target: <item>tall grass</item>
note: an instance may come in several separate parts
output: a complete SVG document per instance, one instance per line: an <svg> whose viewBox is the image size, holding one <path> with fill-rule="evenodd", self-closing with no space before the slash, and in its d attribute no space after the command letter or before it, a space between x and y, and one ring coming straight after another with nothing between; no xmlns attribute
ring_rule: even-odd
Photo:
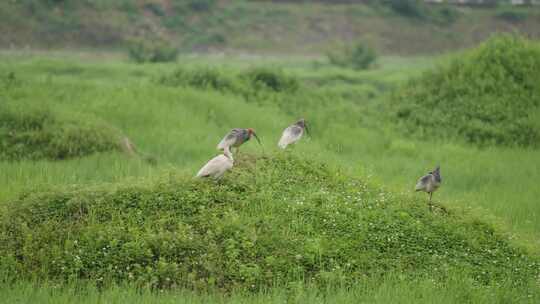
<svg viewBox="0 0 540 304"><path fill-rule="evenodd" d="M454 274L445 284L439 284L427 279L412 281L400 279L399 274L390 274L384 280L360 282L354 287L348 289L339 287L326 290L317 289L306 286L292 286L273 289L257 293L234 292L229 294L214 292L205 293L184 290L176 291L160 291L138 290L130 286L118 286L104 290L100 290L94 286L86 284L78 284L74 282L73 286L61 288L52 284L41 285L37 288L33 283L21 282L11 285L0 285L0 293L6 303L48 303L55 304L82 303L172 303L209 304L220 303L243 304L304 303L308 304L329 303L351 304L360 303L401 303L405 304L430 303L476 303L480 304L507 303L537 303L540 299L540 295L537 289L532 288L525 292L503 286L480 287L464 279L458 274Z"/></svg>

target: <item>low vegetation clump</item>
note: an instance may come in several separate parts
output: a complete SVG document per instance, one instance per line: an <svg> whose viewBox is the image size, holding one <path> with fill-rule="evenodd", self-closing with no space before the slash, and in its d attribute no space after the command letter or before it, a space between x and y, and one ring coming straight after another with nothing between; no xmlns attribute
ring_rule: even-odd
<svg viewBox="0 0 540 304"><path fill-rule="evenodd" d="M169 62L175 62L178 56L179 50L170 43L164 40L159 40L151 41L140 39L130 40L129 46L129 50L128 54L130 59L137 63L150 63Z"/></svg>
<svg viewBox="0 0 540 304"><path fill-rule="evenodd" d="M496 17L504 20L510 22L514 23L523 22L529 17L529 13L525 10L512 8L504 8L497 12Z"/></svg>
<svg viewBox="0 0 540 304"><path fill-rule="evenodd" d="M431 213L425 201L418 201L403 195L394 195L321 164L291 156L253 157L248 155L238 160L238 166L220 182L168 176L158 183L82 189L60 189L42 193L27 193L8 203L0 220L0 274L3 278L43 280L68 283L80 279L104 286L114 283L127 283L146 287L167 288L184 287L202 289L212 288L257 290L282 284L347 285L367 278L383 276L393 270L405 277L444 279L447 272L458 271L478 284L510 282L515 285L526 284L540 273L538 261L523 250L514 246L492 226L457 212L437 208Z"/></svg>
<svg viewBox="0 0 540 304"><path fill-rule="evenodd" d="M230 71L226 72L216 68L204 68L188 69L181 67L173 72L160 78L158 82L165 85L191 87L199 89L211 89L223 92L227 92L244 95L250 95L259 92L295 92L300 86L299 82L295 77L289 76L277 69L263 68L255 68L240 72L236 72Z"/></svg>
<svg viewBox="0 0 540 304"><path fill-rule="evenodd" d="M119 142L120 138L118 131L103 122L95 121L86 117L72 118L64 118L48 109L21 105L15 106L8 104L0 104L0 160L12 160L29 159L34 160L43 159L58 160L82 156L94 153L115 150L120 148Z"/></svg>
<svg viewBox="0 0 540 304"><path fill-rule="evenodd" d="M339 66L346 68L351 68L357 70L364 70L369 68L375 63L377 59L377 55L376 51L372 48L362 43L359 43L353 46L347 46L342 48L335 51L328 52L327 55L328 60L331 64Z"/></svg>
<svg viewBox="0 0 540 304"><path fill-rule="evenodd" d="M389 111L407 133L420 137L443 138L455 138L479 145L513 145L538 147L540 143L540 69L540 44L517 36L503 35L494 37L477 48L458 57L449 64L441 66L410 82L393 96Z"/></svg>
<svg viewBox="0 0 540 304"><path fill-rule="evenodd" d="M433 6L425 3L425 1L419 0L386 0L381 3L375 2L379 5L384 5L390 8L395 13L408 18L446 25L454 23L459 18L459 12L454 6L437 4Z"/></svg>

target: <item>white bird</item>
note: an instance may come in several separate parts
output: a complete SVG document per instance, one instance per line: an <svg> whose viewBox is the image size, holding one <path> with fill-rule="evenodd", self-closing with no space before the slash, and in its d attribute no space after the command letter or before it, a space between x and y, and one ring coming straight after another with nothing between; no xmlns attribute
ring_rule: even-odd
<svg viewBox="0 0 540 304"><path fill-rule="evenodd" d="M207 177L211 177L215 179L221 178L225 172L233 167L234 161L232 153L231 154L230 149L228 146L224 148L223 153L213 158L200 169L196 176L202 178Z"/></svg>
<svg viewBox="0 0 540 304"><path fill-rule="evenodd" d="M440 173L440 166L437 166L433 171L428 173L428 174L421 177L418 181L415 187L415 191L422 191L430 194L429 203L431 204L433 192L434 192L440 187L442 180Z"/></svg>
<svg viewBox="0 0 540 304"><path fill-rule="evenodd" d="M304 132L304 130L309 134L308 128L306 123L304 119L300 119L300 120L286 128L283 132L281 138L278 143L278 146L283 149L285 149L288 145L296 143L302 136Z"/></svg>

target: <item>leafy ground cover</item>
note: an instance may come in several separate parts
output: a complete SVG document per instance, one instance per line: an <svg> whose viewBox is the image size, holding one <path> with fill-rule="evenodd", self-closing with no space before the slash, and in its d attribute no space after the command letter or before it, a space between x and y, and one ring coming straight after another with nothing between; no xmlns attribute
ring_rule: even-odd
<svg viewBox="0 0 540 304"><path fill-rule="evenodd" d="M517 36L495 36L477 48L432 71L428 71L421 77L412 81L405 87L397 92L390 107L393 118L400 122L405 133L420 137L445 138L453 137L478 145L514 145L538 147L540 142L540 87L540 45L536 42Z"/></svg>
<svg viewBox="0 0 540 304"><path fill-rule="evenodd" d="M234 172L221 182L198 181L181 177L177 180L169 178L153 185L132 185L86 189L59 190L46 193L28 193L6 205L0 224L0 252L3 277L21 280L35 279L54 282L88 281L99 286L130 283L140 286L159 288L232 289L255 290L294 283L322 286L346 286L368 278L382 277L387 273L400 273L403 277L445 280L448 273L462 273L479 285L508 284L526 286L540 275L539 262L524 250L512 245L508 238L489 225L454 210L449 211L440 206L430 211L424 200L390 193L317 163L286 155L257 158L246 155L238 160Z"/></svg>

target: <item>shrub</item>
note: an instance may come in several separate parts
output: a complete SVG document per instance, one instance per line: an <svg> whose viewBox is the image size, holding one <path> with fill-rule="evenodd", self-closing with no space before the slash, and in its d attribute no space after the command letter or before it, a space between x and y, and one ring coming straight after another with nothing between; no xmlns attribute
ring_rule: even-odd
<svg viewBox="0 0 540 304"><path fill-rule="evenodd" d="M445 6L436 11L436 13L434 17L435 21L443 25L448 25L453 23L456 22L460 15L458 10L451 6Z"/></svg>
<svg viewBox="0 0 540 304"><path fill-rule="evenodd" d="M397 13L403 16L413 18L422 19L426 18L427 14L426 10L425 5L421 0L386 0L389 7Z"/></svg>
<svg viewBox="0 0 540 304"><path fill-rule="evenodd" d="M400 122L403 130L410 134L435 138L455 138L479 145L505 145L538 146L540 142L540 129L535 121L539 118L537 114L540 104L540 44L518 36L502 35L493 37L478 47L456 58L449 64L443 65L412 81L396 93L392 99L390 113Z"/></svg>
<svg viewBox="0 0 540 304"><path fill-rule="evenodd" d="M7 89L17 86L20 84L20 80L19 80L14 72L10 72L4 75L0 75L0 88Z"/></svg>
<svg viewBox="0 0 540 304"><path fill-rule="evenodd" d="M327 53L327 57L330 63L339 66L351 68L358 70L366 69L373 65L377 59L377 55L374 49L361 43L359 43L351 47L345 47L338 51L331 52Z"/></svg>
<svg viewBox="0 0 540 304"><path fill-rule="evenodd" d="M158 81L161 84L173 86L188 86L201 89L207 89L209 88L220 91L243 95L251 95L257 92L291 92L296 91L299 87L299 82L295 77L288 76L281 71L267 68L256 68L248 70L238 74L229 74L215 68L202 68L188 69L180 67L170 74L162 76Z"/></svg>
<svg viewBox="0 0 540 304"><path fill-rule="evenodd" d="M178 49L173 46L169 43L165 41L150 41L137 39L129 41L129 58L135 62L139 63L143 63L172 62L176 61L179 52Z"/></svg>
<svg viewBox="0 0 540 304"><path fill-rule="evenodd" d="M296 91L299 87L299 83L297 79L293 77L288 76L281 71L267 68L254 68L243 73L240 77L244 78L249 84L249 85L255 89L261 88L265 89L269 89L276 92L282 92L287 91L291 92Z"/></svg>
<svg viewBox="0 0 540 304"><path fill-rule="evenodd" d="M452 212L448 214L438 209L431 213L424 201L417 202L406 196L396 196L313 161L283 155L276 157L257 158L246 156L221 183L183 178L175 180L169 177L155 184L85 189L60 189L42 193L28 193L6 205L6 211L0 219L0 264L3 277L65 282L82 279L101 286L113 283L130 283L148 287L163 288L185 287L200 289L213 288L257 290L278 284L307 283L318 285L348 285L367 277L376 277L394 271L407 278L420 277L443 279L447 272L456 270L480 284L511 282L517 285L536 278L540 270L538 262L524 251L511 245L509 240L488 224Z"/></svg>
<svg viewBox="0 0 540 304"><path fill-rule="evenodd" d="M182 67L175 69L171 74L165 75L159 78L158 82L165 85L174 86L188 86L201 89L213 89L221 91L235 91L236 86L234 83L234 78L229 76L217 69L213 68L206 68L188 69Z"/></svg>
<svg viewBox="0 0 540 304"><path fill-rule="evenodd" d="M510 8L508 9L502 10L497 13L496 16L497 17L506 21L516 23L525 21L528 17L528 13L525 11L517 10Z"/></svg>
<svg viewBox="0 0 540 304"><path fill-rule="evenodd" d="M111 151L119 148L118 144L119 136L116 130L102 122L94 121L85 118L65 120L45 109L39 109L26 106L17 107L0 103L0 160L34 159L32 160L45 159L57 160L83 156L97 152Z"/></svg>

